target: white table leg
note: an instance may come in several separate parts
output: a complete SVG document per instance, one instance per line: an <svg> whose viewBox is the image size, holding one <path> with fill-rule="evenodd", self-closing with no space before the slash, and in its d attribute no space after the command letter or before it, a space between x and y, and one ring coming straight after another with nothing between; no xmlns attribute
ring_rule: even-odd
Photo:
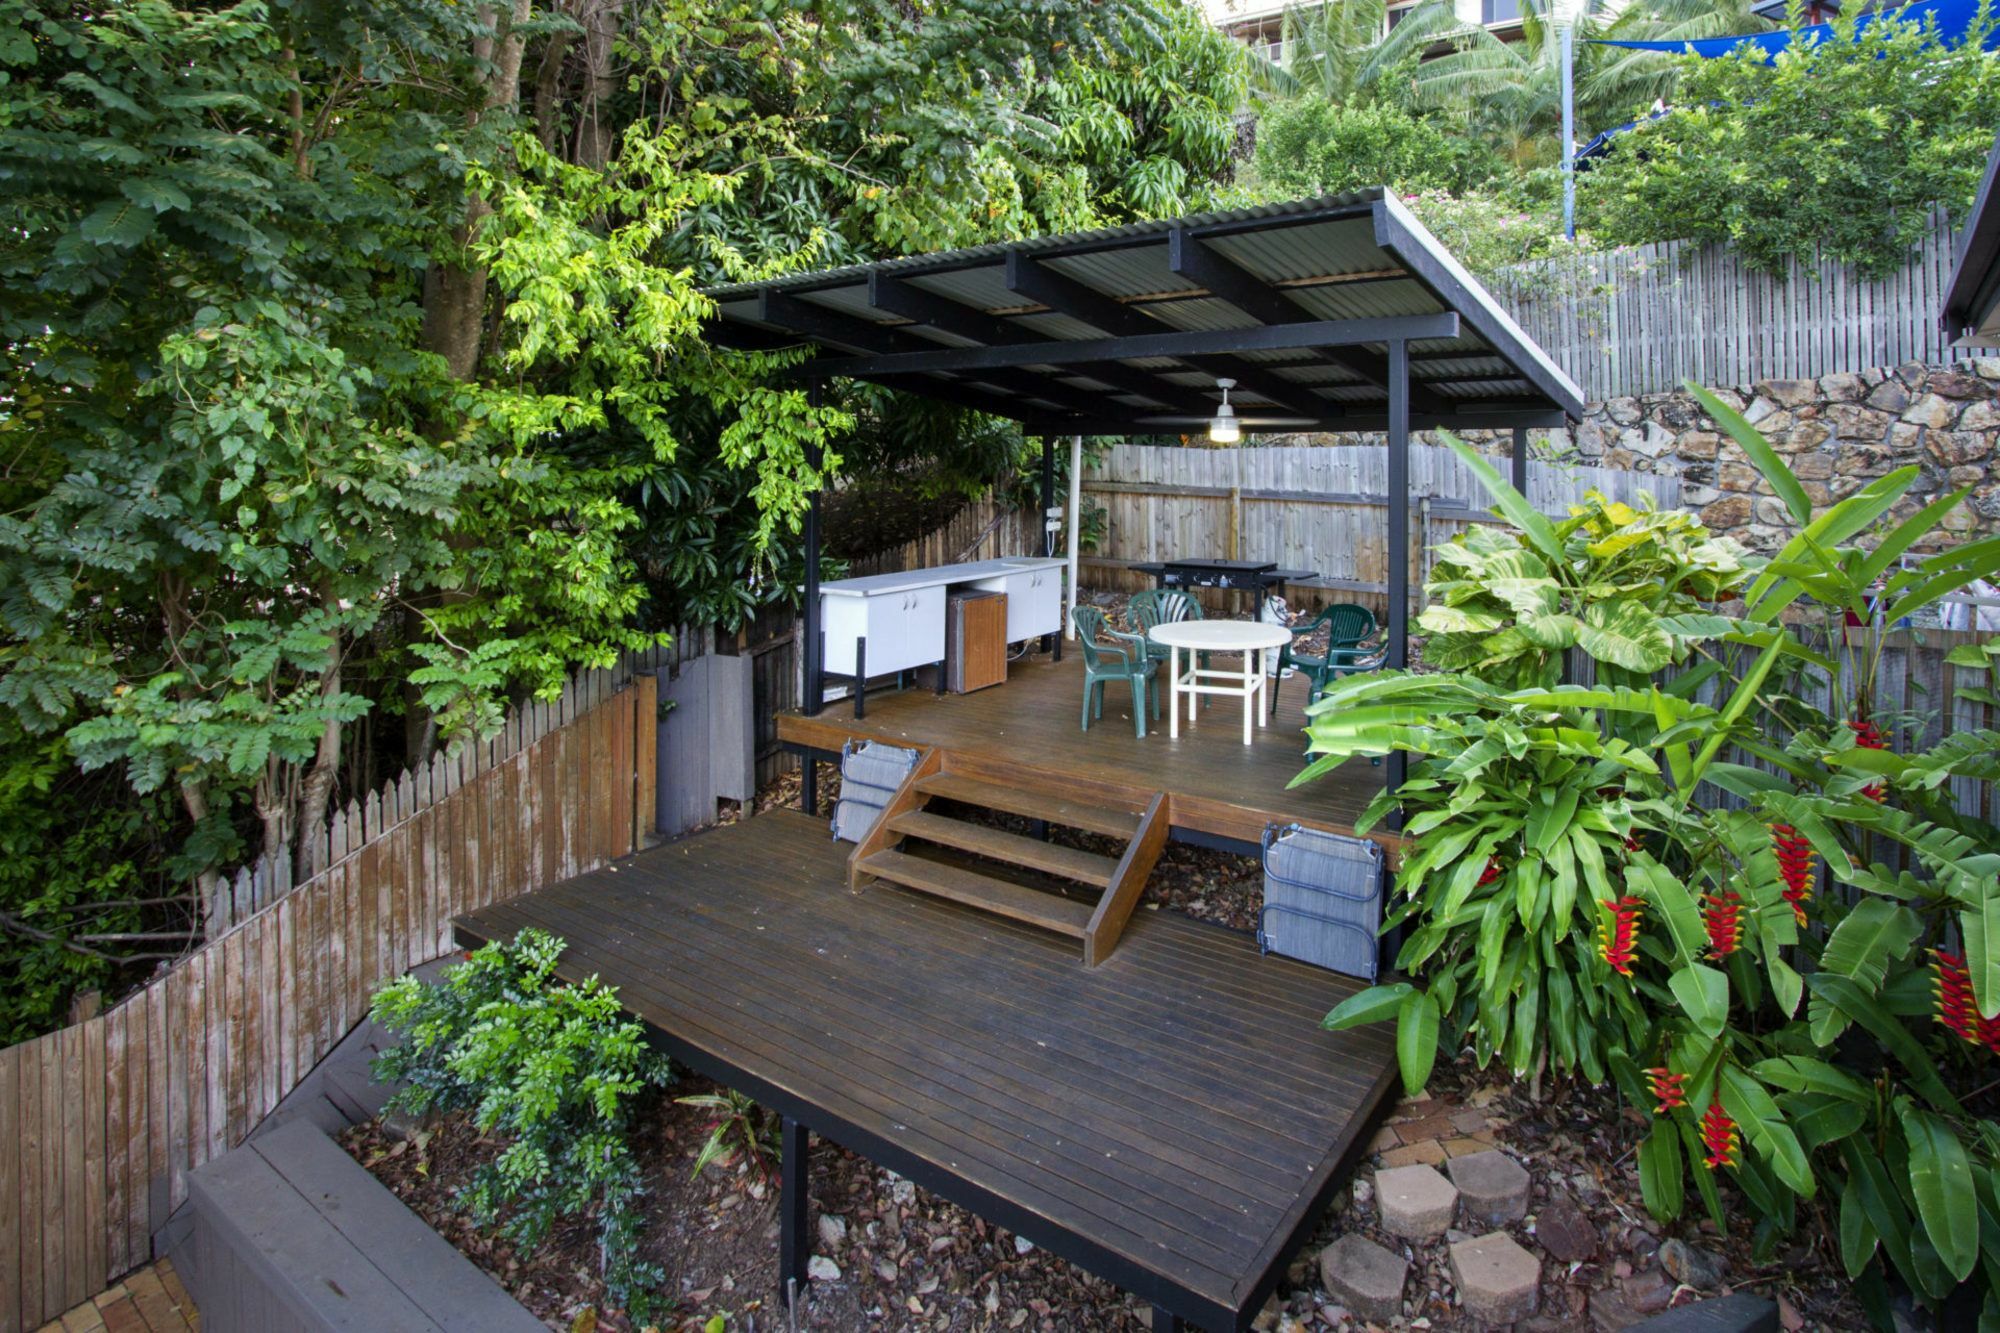
<svg viewBox="0 0 2000 1333"><path fill-rule="evenodd" d="M1273 682L1268 672L1270 648L1261 648L1255 651L1258 659L1256 680L1258 692L1257 725L1261 729L1268 725L1269 711L1266 695L1273 688Z"/></svg>
<svg viewBox="0 0 2000 1333"><path fill-rule="evenodd" d="M1202 682L1199 672L1200 652L1193 648L1188 648L1187 671L1190 680L1186 690L1187 722L1190 728L1196 724L1201 697L1198 687Z"/></svg>
<svg viewBox="0 0 2000 1333"><path fill-rule="evenodd" d="M1169 703L1170 739L1177 739L1179 727L1180 691L1179 647L1170 645L1169 672Z"/></svg>
<svg viewBox="0 0 2000 1333"><path fill-rule="evenodd" d="M1253 743L1253 713L1256 709L1257 701L1253 673L1256 666L1257 653L1246 649L1242 656L1242 675L1241 688L1243 708L1243 742L1246 746Z"/></svg>

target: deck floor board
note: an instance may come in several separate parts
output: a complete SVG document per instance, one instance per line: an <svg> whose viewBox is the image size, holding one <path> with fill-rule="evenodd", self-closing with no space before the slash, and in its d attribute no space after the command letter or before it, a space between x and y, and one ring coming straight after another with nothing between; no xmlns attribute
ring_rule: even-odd
<svg viewBox="0 0 2000 1333"><path fill-rule="evenodd" d="M1164 715L1139 739L1130 720L1130 700L1122 689L1106 693L1103 716L1086 731L1079 726L1083 666L1073 646L1061 663L1037 654L1012 662L1006 683L964 695L937 695L925 689L879 690L867 697L863 719L854 719L850 701L829 704L817 715L780 714L777 725L781 742L835 752L850 738L873 738L904 745L939 746L955 756L959 780L979 777L967 761L985 763L1002 775L1033 774L1046 796L1140 808L1155 790L1172 794L1174 826L1253 843L1271 821L1295 821L1336 831L1350 831L1382 784L1383 769L1358 760L1298 789L1287 785L1304 767L1304 677L1295 675L1278 686L1276 715L1243 745L1240 701L1224 698L1203 709L1198 723L1171 739Z"/></svg>
<svg viewBox="0 0 2000 1333"><path fill-rule="evenodd" d="M830 842L823 822L784 810L642 853L626 862L460 919L467 944L538 925L568 940L564 976L599 975L682 1060L1149 1299L1210 1327L1242 1327L1274 1277L1276 1263L1391 1088L1395 1061L1389 1034L1378 1029L1325 1033L1316 1021L1359 983L1259 952L1248 937L1162 911L1138 912L1109 961L1085 969L1073 940L879 882L848 889L844 845Z"/></svg>

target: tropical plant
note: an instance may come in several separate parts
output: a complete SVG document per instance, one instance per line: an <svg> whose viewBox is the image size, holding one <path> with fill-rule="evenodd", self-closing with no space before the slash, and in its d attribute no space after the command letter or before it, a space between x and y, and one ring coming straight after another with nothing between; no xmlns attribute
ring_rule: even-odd
<svg viewBox="0 0 2000 1333"><path fill-rule="evenodd" d="M1617 561L1620 531L1665 550L1704 550L1707 539L1685 524L1626 523L1609 507L1556 524L1538 514L1484 462L1455 442L1519 532L1515 540L1466 539L1431 592L1482 614L1448 649L1472 671L1381 673L1338 681L1311 711L1312 772L1398 747L1421 755L1402 796L1378 800L1371 821L1401 806L1409 836L1391 920L1407 928L1399 964L1412 978L1363 992L1327 1018L1334 1027L1395 1018L1406 1085L1421 1085L1442 1042L1529 1074L1553 1067L1615 1082L1628 1103L1656 1117L1637 1157L1642 1190L1656 1216L1678 1215L1690 1180L1716 1225L1729 1224L1723 1181L1751 1207L1761 1249L1810 1221L1884 1321L1889 1274L1933 1304L1978 1271L1991 1317L2000 1311L2000 1108L1985 1060L2000 1046L2000 830L1953 808L1948 784L1997 776L1991 735L1954 736L1927 752L1897 755L1868 711L1867 675L1801 637L1799 610L1860 611L1859 659L1877 659L1882 628L2000 566L2000 538L1942 547L1939 524L1968 492L1907 503L1918 469L1900 469L1817 513L1779 454L1732 408L1695 390L1708 414L1742 446L1792 516L1797 535L1747 576L1705 549L1695 590L1728 601L1694 614L1634 604L1632 582L1576 583L1577 625L1604 603L1626 602L1614 648L1596 659L1597 685L1559 685L1523 629L1550 611L1549 571L1577 548ZM1847 717L1808 719L1784 706L1805 677L1826 685L1847 675L1863 680ZM1520 549L1542 557L1540 569L1517 567Z"/></svg>
<svg viewBox="0 0 2000 1333"><path fill-rule="evenodd" d="M373 1061L377 1080L402 1084L387 1105L413 1115L464 1111L480 1131L505 1142L498 1156L476 1169L459 1200L475 1220L531 1250L561 1221L590 1219L597 1230L600 1269L613 1300L642 1320L656 1307L660 1270L638 1258L643 1187L630 1140L634 1105L646 1090L667 1083L668 1061L650 1050L642 1026L624 1017L614 992L591 977L572 985L555 976L564 943L542 930L527 929L510 942L490 942L432 983L407 975L377 991L370 1017L400 1038Z"/></svg>
<svg viewBox="0 0 2000 1333"><path fill-rule="evenodd" d="M762 1186L772 1182L781 1157L780 1118L758 1106L749 1096L725 1088L717 1093L691 1095L675 1098L677 1103L710 1111L716 1114L690 1174L697 1177L710 1165L734 1166L740 1158Z"/></svg>
<svg viewBox="0 0 2000 1333"><path fill-rule="evenodd" d="M1437 125L1389 104L1349 106L1306 96L1267 107L1258 125L1255 188L1273 199L1296 199L1382 185L1400 189L1455 189L1482 174L1488 159L1479 146L1446 135Z"/></svg>
<svg viewBox="0 0 2000 1333"><path fill-rule="evenodd" d="M1258 60L1257 82L1269 95L1345 106L1407 105L1415 72L1431 44L1464 28L1449 5L1420 5L1408 11L1391 28L1385 0L1322 0L1317 4L1295 5L1284 10L1280 61Z"/></svg>

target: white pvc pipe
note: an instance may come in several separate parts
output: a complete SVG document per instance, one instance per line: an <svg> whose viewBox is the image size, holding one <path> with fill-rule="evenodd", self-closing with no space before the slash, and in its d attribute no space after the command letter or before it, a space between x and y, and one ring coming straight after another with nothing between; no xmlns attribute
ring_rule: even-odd
<svg viewBox="0 0 2000 1333"><path fill-rule="evenodd" d="M1066 636L1074 640L1076 634L1073 616L1078 594L1080 558L1082 435L1073 435L1069 466L1069 483L1066 516L1066 551L1068 570L1068 583L1064 621Z"/></svg>

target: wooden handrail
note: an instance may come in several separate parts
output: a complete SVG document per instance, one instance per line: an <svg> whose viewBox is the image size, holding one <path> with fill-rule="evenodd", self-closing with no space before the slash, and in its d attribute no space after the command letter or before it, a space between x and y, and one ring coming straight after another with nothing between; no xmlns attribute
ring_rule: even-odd
<svg viewBox="0 0 2000 1333"><path fill-rule="evenodd" d="M1167 793L1159 792L1152 797L1086 929L1084 940L1084 965L1093 967L1109 957L1138 903L1147 882L1167 842L1171 827Z"/></svg>

